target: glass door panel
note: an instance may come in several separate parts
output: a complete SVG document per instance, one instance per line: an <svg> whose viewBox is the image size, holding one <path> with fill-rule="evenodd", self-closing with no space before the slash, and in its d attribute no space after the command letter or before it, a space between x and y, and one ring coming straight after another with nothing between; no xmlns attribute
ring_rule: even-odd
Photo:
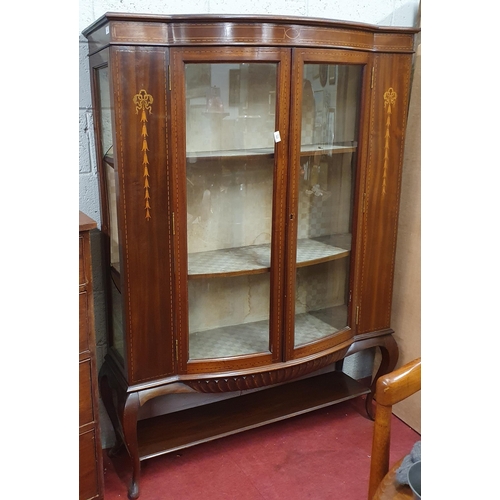
<svg viewBox="0 0 500 500"><path fill-rule="evenodd" d="M349 273L352 234L353 202L357 148L362 66L304 63L302 106L299 186L297 217L297 240L295 298L295 348L324 338L348 327Z"/></svg>
<svg viewBox="0 0 500 500"><path fill-rule="evenodd" d="M186 123L186 166L189 334L189 360L218 358L270 352L270 274L273 202L275 107L277 68L275 63L189 63L185 65Z"/></svg>

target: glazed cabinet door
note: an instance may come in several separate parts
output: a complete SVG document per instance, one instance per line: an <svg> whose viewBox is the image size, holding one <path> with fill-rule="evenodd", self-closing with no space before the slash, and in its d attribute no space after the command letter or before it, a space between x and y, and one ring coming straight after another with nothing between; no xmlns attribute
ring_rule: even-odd
<svg viewBox="0 0 500 500"><path fill-rule="evenodd" d="M352 291L355 278L356 218L358 213L360 165L363 161L363 89L367 84L369 54L335 50L295 49L293 59L292 97L290 177L287 257L287 301L285 313L285 342L286 360L293 359L346 345L354 336L353 325Z"/></svg>
<svg viewBox="0 0 500 500"><path fill-rule="evenodd" d="M175 228L175 251L177 308L178 359L181 372L194 373L241 369L260 366L280 360L284 287L283 278L284 233L286 212L286 166L288 150L288 116L290 53L288 49L260 48L223 48L171 49L172 76L173 192Z"/></svg>

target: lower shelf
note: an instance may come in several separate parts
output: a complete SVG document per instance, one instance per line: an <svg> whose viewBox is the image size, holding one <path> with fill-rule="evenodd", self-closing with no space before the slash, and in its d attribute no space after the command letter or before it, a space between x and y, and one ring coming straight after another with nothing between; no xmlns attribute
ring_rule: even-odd
<svg viewBox="0 0 500 500"><path fill-rule="evenodd" d="M335 371L237 397L144 420L138 421L139 458L143 460L229 435L302 414L369 393L370 389L364 386L342 372Z"/></svg>

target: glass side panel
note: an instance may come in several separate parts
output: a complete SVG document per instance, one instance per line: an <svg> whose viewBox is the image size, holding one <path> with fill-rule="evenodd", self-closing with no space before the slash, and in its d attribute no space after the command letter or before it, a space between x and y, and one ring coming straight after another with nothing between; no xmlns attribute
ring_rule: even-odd
<svg viewBox="0 0 500 500"><path fill-rule="evenodd" d="M117 198L115 177L113 155L112 130L111 124L112 118L108 70L108 66L97 69L97 81L99 101L100 133L102 152L104 159L105 179L109 216L110 260L111 266L120 272L119 257L119 248L117 210Z"/></svg>
<svg viewBox="0 0 500 500"><path fill-rule="evenodd" d="M125 357L125 336L123 326L123 304L122 295L117 288L114 283L111 283L111 314L112 342L112 346L123 360Z"/></svg>
<svg viewBox="0 0 500 500"><path fill-rule="evenodd" d="M109 219L110 259L111 266L115 268L118 272L120 271L119 258L119 245L118 230L117 207L116 182L115 181L115 171L112 166L105 162L106 178L106 184L108 200Z"/></svg>
<svg viewBox="0 0 500 500"><path fill-rule="evenodd" d="M189 359L203 359L238 356L255 353L269 352L270 276L274 158L275 100L277 68L275 64L263 63L239 64L186 64L186 113L188 286L189 318Z"/></svg>
<svg viewBox="0 0 500 500"><path fill-rule="evenodd" d="M97 90L99 110L101 153L103 157L104 178L108 209L109 262L112 269L110 274L111 278L110 283L111 291L109 305L110 311L111 345L123 360L125 355L123 322L122 318L123 310L123 301L120 289L120 268L119 247L116 174L114 169L113 152L112 117L108 67L104 66L97 69Z"/></svg>
<svg viewBox="0 0 500 500"><path fill-rule="evenodd" d="M352 217L358 133L359 107L362 72L362 67L349 65L304 64L298 211L297 256L295 311L295 347L319 340L345 328L348 324L349 269L351 245Z"/></svg>
<svg viewBox="0 0 500 500"><path fill-rule="evenodd" d="M112 118L108 68L109 67L105 66L97 69L97 78L99 102L99 106L101 145L103 155L106 155L113 145L112 132L112 124L111 126Z"/></svg>

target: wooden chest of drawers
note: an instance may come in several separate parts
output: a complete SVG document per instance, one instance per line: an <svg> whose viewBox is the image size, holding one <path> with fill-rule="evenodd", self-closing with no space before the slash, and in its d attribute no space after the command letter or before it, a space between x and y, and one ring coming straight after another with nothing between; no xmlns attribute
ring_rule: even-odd
<svg viewBox="0 0 500 500"><path fill-rule="evenodd" d="M79 218L79 479L79 500L103 499L103 478L102 455L99 426L97 378L93 302L90 248L90 231L96 227L96 223L80 211Z"/></svg>

